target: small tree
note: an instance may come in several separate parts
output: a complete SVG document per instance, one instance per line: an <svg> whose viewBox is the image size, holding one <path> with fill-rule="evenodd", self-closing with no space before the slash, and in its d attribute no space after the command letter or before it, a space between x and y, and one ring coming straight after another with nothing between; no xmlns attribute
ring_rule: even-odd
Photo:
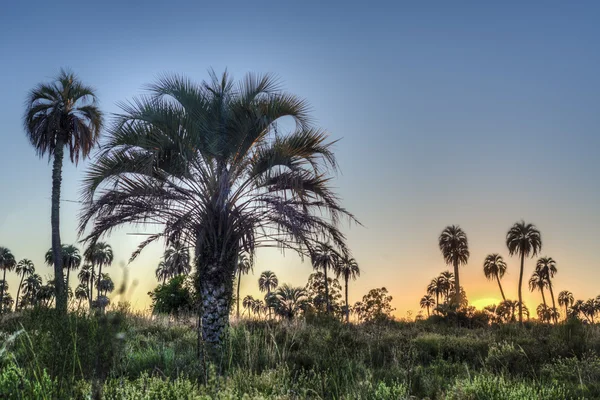
<svg viewBox="0 0 600 400"><path fill-rule="evenodd" d="M383 320L387 320L392 318L391 313L396 309L391 306L391 302L393 298L388 292L386 287L372 289L363 297L361 302L355 304L355 308L358 310L357 314L361 322L371 322Z"/></svg>
<svg viewBox="0 0 600 400"><path fill-rule="evenodd" d="M186 280L185 276L179 274L164 284L160 285L152 291L148 293L152 301L152 309L154 314L168 314L177 317L182 313L193 311L193 294L191 285Z"/></svg>

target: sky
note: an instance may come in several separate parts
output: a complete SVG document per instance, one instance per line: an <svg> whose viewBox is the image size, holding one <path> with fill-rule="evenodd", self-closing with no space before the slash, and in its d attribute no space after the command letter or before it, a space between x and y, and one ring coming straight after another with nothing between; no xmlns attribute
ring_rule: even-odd
<svg viewBox="0 0 600 400"><path fill-rule="evenodd" d="M119 111L117 104L143 93L143 87L165 72L183 74L199 82L208 77L208 69L231 72L238 79L248 72L278 74L285 89L310 101L315 124L331 133L341 171L332 181L345 206L364 224L343 227L362 272L359 280L350 284L350 302L358 301L369 289L384 286L390 291L398 318L419 312L418 303L429 281L447 267L436 244L438 235L446 225L459 224L468 235L471 257L461 269L461 281L471 301L479 307L500 299L497 283L486 281L481 268L486 254L499 252L509 263L503 286L508 298L517 298L518 258L509 257L504 238L511 225L521 219L536 224L543 236L542 254L554 257L558 266L554 292L569 288L580 299L598 296L600 203L599 170L600 38L600 5L596 2L444 2L344 3L298 2L205 2L176 0L154 4L148 1L54 2L2 2L0 13L0 245L10 248L17 259L30 258L45 279L52 271L42 261L50 245L51 164L38 158L27 140L21 122L27 92L38 83L50 80L63 66L73 69L85 83L95 86L102 110L108 115ZM107 270L119 282L127 271L128 292L124 297L137 309L149 307L147 292L155 287L154 271L164 248L159 243L148 248L136 261L123 268L142 237L127 234L137 230L124 227L107 239L115 251L115 264ZM313 268L291 253L261 249L252 275L242 279L242 294L258 295L257 280L261 270L274 270L281 283L303 286ZM64 166L62 198L78 201L81 181L88 163ZM79 203L64 200L61 205L61 234L63 243L75 243ZM539 293L531 294L524 288L526 302L533 308L541 301ZM14 297L19 280L13 272L7 278ZM525 278L533 271L535 260L526 260Z"/></svg>

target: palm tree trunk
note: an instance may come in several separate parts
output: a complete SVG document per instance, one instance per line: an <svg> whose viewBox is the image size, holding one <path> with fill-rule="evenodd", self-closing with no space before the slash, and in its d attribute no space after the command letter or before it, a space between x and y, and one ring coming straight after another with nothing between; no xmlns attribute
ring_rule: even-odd
<svg viewBox="0 0 600 400"><path fill-rule="evenodd" d="M237 268L239 269L238 273L237 292L237 300L236 313L236 317L239 321L240 317L240 311L239 313L240 307L240 292L241 272L241 268Z"/></svg>
<svg viewBox="0 0 600 400"><path fill-rule="evenodd" d="M67 299L66 292L65 294L60 233L60 199L62 175L62 168L64 153L64 142L59 134L55 144L52 177L51 223L52 237L52 248L54 269L55 285L56 309L61 313L66 314L67 308Z"/></svg>
<svg viewBox="0 0 600 400"><path fill-rule="evenodd" d="M67 294L67 300L68 298L69 285L70 275L70 268L67 268L66 281L66 285L65 289Z"/></svg>
<svg viewBox="0 0 600 400"><path fill-rule="evenodd" d="M4 296L4 288L6 284L6 268L4 268L2 286L0 289L0 314L2 314L4 310L3 302Z"/></svg>
<svg viewBox="0 0 600 400"><path fill-rule="evenodd" d="M428 318L430 317L430 313L429 308L430 308L428 304L427 308Z"/></svg>
<svg viewBox="0 0 600 400"><path fill-rule="evenodd" d="M439 306L439 293L436 289L436 306Z"/></svg>
<svg viewBox="0 0 600 400"><path fill-rule="evenodd" d="M455 259L454 265L455 285L454 301L457 307L460 305L460 289L461 289L459 277L459 272L458 263Z"/></svg>
<svg viewBox="0 0 600 400"><path fill-rule="evenodd" d="M555 310L556 310L555 298L553 292L552 284L550 278L548 278L549 291L550 291L552 302L553 307L553 311ZM558 321L557 322L556 314L553 312L554 322L557 323Z"/></svg>
<svg viewBox="0 0 600 400"><path fill-rule="evenodd" d="M23 282L25 273L24 272L21 276L21 277L17 293L17 297L15 300L15 312L17 311L18 307L18 305L20 293L22 282Z"/></svg>
<svg viewBox="0 0 600 400"><path fill-rule="evenodd" d="M546 310L547 310L547 305L544 292L543 288L540 289L542 295L543 303Z"/></svg>
<svg viewBox="0 0 600 400"><path fill-rule="evenodd" d="M499 276L498 275L497 273L496 276L499 287L499 289L500 289L503 300L504 301L506 301L505 295L502 288Z"/></svg>
<svg viewBox="0 0 600 400"><path fill-rule="evenodd" d="M329 314L330 314L330 308L331 310L329 299L329 291L328 282L327 271L327 267L324 267L325 286L326 304L326 313Z"/></svg>
<svg viewBox="0 0 600 400"><path fill-rule="evenodd" d="M568 307L566 303L565 306L565 322L568 318Z"/></svg>
<svg viewBox="0 0 600 400"><path fill-rule="evenodd" d="M220 360L222 355L221 348L226 330L229 324L229 300L232 294L231 281L228 286L226 281L222 279L211 279L208 277L204 276L200 281L200 295L202 308L201 319L201 333L202 341L208 351L208 357L218 365L220 365Z"/></svg>
<svg viewBox="0 0 600 400"><path fill-rule="evenodd" d="M519 322L521 325L523 321L522 318L523 314L522 305L522 282L523 278L524 262L524 254L525 253L521 252L521 262L520 266L519 285L518 289L519 305Z"/></svg>
<svg viewBox="0 0 600 400"><path fill-rule="evenodd" d="M102 272L102 263L100 263L99 267L99 271L98 278L96 284L97 282L97 299L99 298L101 293L100 292L100 280L102 275L101 270Z"/></svg>
<svg viewBox="0 0 600 400"><path fill-rule="evenodd" d="M349 312L348 293L348 283L349 277L347 276L345 276L345 292L346 314L346 322L349 323Z"/></svg>

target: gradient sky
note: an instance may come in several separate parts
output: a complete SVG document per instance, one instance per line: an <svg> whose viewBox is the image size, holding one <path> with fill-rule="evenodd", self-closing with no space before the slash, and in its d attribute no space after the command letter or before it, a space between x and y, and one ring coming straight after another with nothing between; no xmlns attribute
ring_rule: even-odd
<svg viewBox="0 0 600 400"><path fill-rule="evenodd" d="M509 258L504 239L509 226L522 218L540 228L544 244L542 253L557 260L556 292L568 288L580 299L598 295L600 203L599 171L600 83L600 6L595 2L544 2L543 6L510 1L492 5L473 2L430 2L428 7L420 5L348 4L322 5L317 2L211 2L172 0L157 6L147 1L4 2L0 7L0 245L10 248L17 259L30 258L46 279L52 270L43 264L43 255L50 246L50 216L51 168L47 160L39 160L26 139L21 122L26 94L33 86L56 75L61 67L71 67L85 83L95 86L105 113L118 112L116 103L140 94L142 87L163 72L179 72L201 82L210 67L221 73L226 67L239 79L248 71L278 73L286 89L309 100L317 124L338 140L336 151L342 172L334 181L344 204L365 226L347 228L349 244L362 270L361 278L349 288L353 303L371 288L386 286L393 296L397 316L418 312L418 302L431 278L446 268L437 245L437 236L446 225L459 224L468 235L471 252L469 263L461 271L461 280L470 300L480 305L500 298L496 283L485 281L481 265L487 253L498 252L508 259L508 271L503 284L508 297L517 298L518 258ZM292 254L259 250L255 276L243 280L243 293L257 294L256 281L261 270L272 269L283 282L303 286L312 268ZM150 247L128 268L131 285L126 298L141 309L150 303L146 293L155 286L154 271L163 248L158 244ZM118 261L108 270L117 282L123 275L121 268L141 238L125 234L135 230L124 228L109 239ZM78 203L62 202L61 231L63 243L75 243ZM85 164L64 167L63 199L77 200ZM540 302L539 294L526 294L531 307ZM13 273L8 279L14 297L18 280ZM526 262L526 278L533 272L534 260Z"/></svg>

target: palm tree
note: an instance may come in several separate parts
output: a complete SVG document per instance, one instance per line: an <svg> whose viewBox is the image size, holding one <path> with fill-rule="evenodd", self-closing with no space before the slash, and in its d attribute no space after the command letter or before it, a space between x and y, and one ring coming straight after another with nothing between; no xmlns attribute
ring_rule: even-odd
<svg viewBox="0 0 600 400"><path fill-rule="evenodd" d="M21 276L20 282L17 291L17 295L15 301L15 311L17 311L20 294L21 286L23 285L23 281L26 276L29 276L35 273L35 267L32 261L28 259L21 259L17 264L15 270L17 274Z"/></svg>
<svg viewBox="0 0 600 400"><path fill-rule="evenodd" d="M450 292L453 292L455 287L455 281L454 274L449 271L445 271L441 273L439 277L441 280L445 298L445 302L449 302L450 300Z"/></svg>
<svg viewBox="0 0 600 400"><path fill-rule="evenodd" d="M278 279L274 272L270 271L265 271L261 273L258 283L259 285L259 290L262 292L266 292L265 299L267 303L271 297L271 291L278 286ZM271 316L271 310L269 306L269 319Z"/></svg>
<svg viewBox="0 0 600 400"><path fill-rule="evenodd" d="M66 278L66 283L67 293L68 293L70 274L70 270L76 270L79 268L82 259L78 249L73 245L66 245L61 245L62 263L63 268L67 269ZM53 252L52 248L47 251L45 257L45 261L47 265L52 266L54 261Z"/></svg>
<svg viewBox="0 0 600 400"><path fill-rule="evenodd" d="M544 275L540 272L542 271L536 269L532 275L529 281L529 288L531 292L533 292L538 289L541 293L543 301L543 305L547 308L547 305L544 293L544 290L547 286L547 282Z"/></svg>
<svg viewBox="0 0 600 400"><path fill-rule="evenodd" d="M526 224L523 220L514 224L507 233L506 238L506 242L510 256L517 254L521 257L518 293L519 301L519 322L522 323L523 308L522 295L522 284L524 268L524 261L525 257L535 257L542 248L542 241L541 234L534 224Z"/></svg>
<svg viewBox="0 0 600 400"><path fill-rule="evenodd" d="M467 237L464 231L458 226L452 225L445 228L440 235L438 240L440 249L447 264L454 267L455 288L454 293L454 303L458 305L460 302L460 291L459 266L467 263L470 253L469 253Z"/></svg>
<svg viewBox="0 0 600 400"><path fill-rule="evenodd" d="M551 310L545 304L541 304L537 306L536 312L537 314L539 319L543 322L545 321L549 321L551 317Z"/></svg>
<svg viewBox="0 0 600 400"><path fill-rule="evenodd" d="M431 295L427 294L421 298L420 303L420 307L422 308L426 308L428 317L430 316L430 308L434 308L436 303L435 300Z"/></svg>
<svg viewBox="0 0 600 400"><path fill-rule="evenodd" d="M307 102L282 91L272 76L249 75L237 86L226 72L219 78L211 71L211 80L199 85L179 76L165 76L150 88L150 95L124 105L98 159L88 172L85 185L86 196L79 231L84 232L88 224L94 225L87 240L93 240L126 223L158 222L164 230L141 243L134 257L148 244L158 239L176 237L194 249L197 274L196 286L201 299L201 334L211 357L222 354L219 350L228 321L238 256L244 252L253 254L255 249L262 246L277 246L307 255L307 249L314 246L317 238L333 242L336 247L346 252L345 237L337 227L342 216L355 220L340 204L330 185L329 171L335 170L337 165L326 133L310 126ZM290 117L296 121L296 128L289 134L275 128L281 117Z"/></svg>
<svg viewBox="0 0 600 400"><path fill-rule="evenodd" d="M500 280L504 275L506 271L507 266L501 255L496 253L488 255L485 259L483 267L485 276L488 280L493 280L495 279L498 283L501 293L503 301L507 300L506 299L501 284Z"/></svg>
<svg viewBox="0 0 600 400"><path fill-rule="evenodd" d="M427 288L427 294L431 295L431 296L435 295L436 299L436 304L440 304L439 299L440 294L444 294L446 285L446 282L444 278L440 276L437 277L432 279L430 283Z"/></svg>
<svg viewBox="0 0 600 400"><path fill-rule="evenodd" d="M89 263L85 263L79 271L78 276L79 281L81 286L85 286L88 291L88 295L87 296L89 304L91 304L91 287L93 287L93 283L96 279L93 269L93 265Z"/></svg>
<svg viewBox="0 0 600 400"><path fill-rule="evenodd" d="M174 241L165 251L163 257L165 262L169 267L171 277L175 276L180 275L188 274L190 270L190 256L188 247L185 246L183 242L179 241Z"/></svg>
<svg viewBox="0 0 600 400"><path fill-rule="evenodd" d="M14 301L10 293L6 293L3 298L1 303L0 304L0 312L2 313L6 312L10 312L14 303ZM6 287L5 291L8 290L8 286L6 283Z"/></svg>
<svg viewBox="0 0 600 400"><path fill-rule="evenodd" d="M572 292L565 290L559 293L558 298L558 302L559 306L564 306L565 310L565 319L567 319L568 315L568 308L574 304L574 297L572 293Z"/></svg>
<svg viewBox="0 0 600 400"><path fill-rule="evenodd" d="M243 300L242 304L244 308L244 309L248 310L248 314L250 315L250 313L253 309L253 307L255 300L252 295L247 295Z"/></svg>
<svg viewBox="0 0 600 400"><path fill-rule="evenodd" d="M290 320L294 318L297 314L305 308L308 298L307 294L305 289L300 287L292 287L286 284L285 284L278 288L275 294L277 301L277 305L275 309L276 313L277 314Z"/></svg>
<svg viewBox="0 0 600 400"><path fill-rule="evenodd" d="M21 304L28 303L31 305L37 305L37 295L39 291L42 286L42 277L38 274L34 273L28 276L22 284L21 286L23 290L23 299L21 299ZM27 298L27 301L23 300Z"/></svg>
<svg viewBox="0 0 600 400"><path fill-rule="evenodd" d="M341 275L344 279L345 285L345 306L346 322L349 323L350 306L348 300L348 288L350 279L356 280L360 275L360 270L358 264L354 258L344 257L340 257L339 261L334 265L334 270L338 279Z"/></svg>
<svg viewBox="0 0 600 400"><path fill-rule="evenodd" d="M76 287L75 292L75 298L79 301L78 304L78 311L81 307L81 304L82 300L86 299L87 301L89 292L88 288L85 284L81 283Z"/></svg>
<svg viewBox="0 0 600 400"><path fill-rule="evenodd" d="M243 254L238 258L237 271L238 276L237 281L237 301L236 318L239 319L240 317L239 308L240 310L240 292L241 278L242 274L248 274L253 268L251 259L245 254Z"/></svg>
<svg viewBox="0 0 600 400"><path fill-rule="evenodd" d="M0 269L3 270L3 283L6 284L6 272L11 271L15 268L16 264L15 258L9 249L4 247L0 247ZM0 305L4 304L3 301L5 293L4 284L0 289Z"/></svg>
<svg viewBox="0 0 600 400"><path fill-rule="evenodd" d="M84 254L86 259L91 263L92 267L92 271L91 275L94 276L94 266L99 266L98 277L102 277L102 270L103 266L107 267L111 265L113 261L114 257L112 247L108 243L102 242L92 242L89 247L85 250ZM92 297L92 290L93 285L90 285L90 300ZM100 290L101 289L97 288L97 296L100 297ZM91 301L90 304L91 307Z"/></svg>
<svg viewBox="0 0 600 400"><path fill-rule="evenodd" d="M99 292L99 296L104 296L106 297L108 293L110 293L115 290L114 289L114 284L111 277L106 273L104 273L100 275L98 280L97 285Z"/></svg>
<svg viewBox="0 0 600 400"><path fill-rule="evenodd" d="M337 264L338 264L341 257L329 244L322 243L318 243L315 249L311 253L311 259L313 267L317 271L321 269L324 273L324 279L326 303L326 308L327 314L331 314L331 307L329 295L329 285L327 273L328 269L334 269Z"/></svg>
<svg viewBox="0 0 600 400"><path fill-rule="evenodd" d="M593 299L588 299L582 306L580 310L591 324L594 324L594 317L597 311L598 306L595 300Z"/></svg>
<svg viewBox="0 0 600 400"><path fill-rule="evenodd" d="M554 277L557 272L556 263L551 257L542 257L537 261L536 265L536 269L540 270L542 275L546 281L550 292L552 301L553 309L556 310L556 306L555 299L553 292L552 283L551 279ZM558 322L557 318L554 319L555 323Z"/></svg>
<svg viewBox="0 0 600 400"><path fill-rule="evenodd" d="M93 89L83 84L72 72L62 70L53 82L40 84L29 93L24 118L24 123L27 135L38 156L43 157L47 155L53 158L52 183L52 197L51 216L53 261L56 283L56 308L66 313L67 307L67 295L64 284L59 221L60 196L64 150L67 147L71 161L77 164L80 158L85 159L97 143L103 124L103 116L96 104L96 97Z"/></svg>
<svg viewBox="0 0 600 400"><path fill-rule="evenodd" d="M161 261L160 261L155 271L155 275L158 281L162 280L162 281L163 286L166 282L166 280L170 278L171 274L171 269L169 265L163 260Z"/></svg>

